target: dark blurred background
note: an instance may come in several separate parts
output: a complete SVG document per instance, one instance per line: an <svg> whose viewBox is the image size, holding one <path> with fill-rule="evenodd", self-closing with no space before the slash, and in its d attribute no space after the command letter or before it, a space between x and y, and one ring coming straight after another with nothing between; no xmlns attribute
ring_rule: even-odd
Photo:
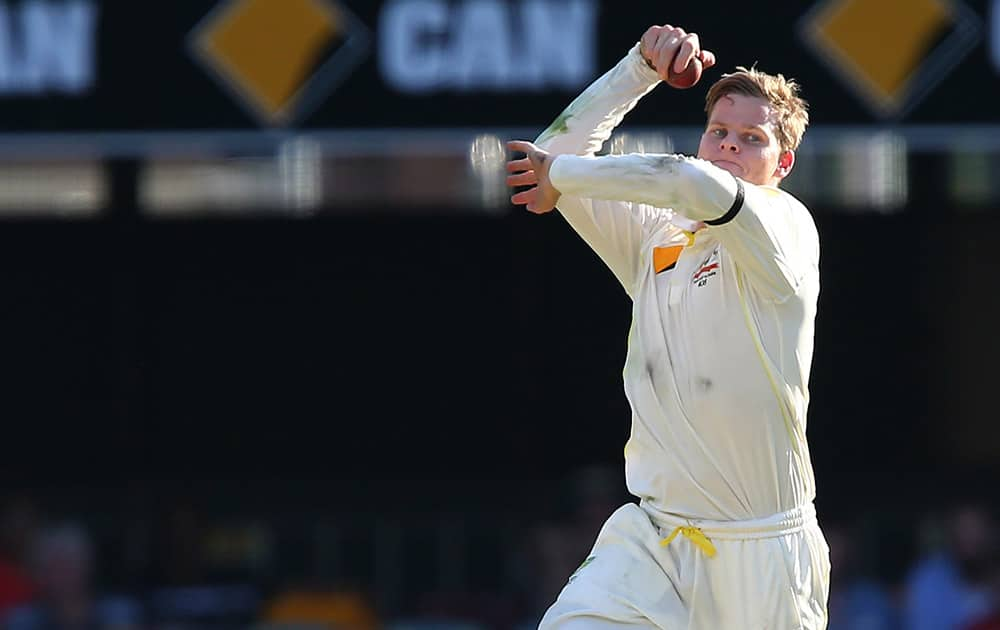
<svg viewBox="0 0 1000 630"><path fill-rule="evenodd" d="M626 501L622 454L630 419L620 380L631 305L611 274L557 214L534 217L507 204L500 140L535 137L579 91L618 60L651 24L671 23L698 32L726 70L750 64L799 79L813 122L786 186L813 210L822 240L822 276L808 431L818 485L817 508L833 552L832 629L984 629L1000 627L1000 577L996 525L1000 448L996 398L1000 267L1000 2L993 0L822 0L758 5L577 0L189 0L159 3L88 0L0 0L0 413L5 420L0 475L0 615L9 630L308 628L343 630L532 629L615 507ZM630 116L605 151L695 151L712 70L692 91L656 90Z"/></svg>

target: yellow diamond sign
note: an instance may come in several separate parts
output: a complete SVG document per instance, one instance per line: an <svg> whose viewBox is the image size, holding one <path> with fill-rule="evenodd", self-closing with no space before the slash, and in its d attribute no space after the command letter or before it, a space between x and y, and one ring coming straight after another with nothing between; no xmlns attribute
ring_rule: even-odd
<svg viewBox="0 0 1000 630"><path fill-rule="evenodd" d="M981 25L978 17L961 4L947 0L825 0L802 19L800 33L804 40L870 104L877 115L884 118L903 115L911 108L966 55L978 41Z"/></svg>
<svg viewBox="0 0 1000 630"><path fill-rule="evenodd" d="M197 26L191 37L191 46L197 58L237 94L240 100L265 122L272 124L286 124L303 115L307 109L316 105L351 70L360 62L367 48L368 30L345 9L330 0L229 0L218 7Z"/></svg>

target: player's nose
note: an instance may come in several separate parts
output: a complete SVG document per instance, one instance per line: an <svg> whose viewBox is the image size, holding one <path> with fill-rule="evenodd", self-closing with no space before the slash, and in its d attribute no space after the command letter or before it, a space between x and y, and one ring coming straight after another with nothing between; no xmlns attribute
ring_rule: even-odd
<svg viewBox="0 0 1000 630"><path fill-rule="evenodd" d="M720 149L724 152L728 152L737 153L739 150L737 144L734 142L726 140L723 140L720 145Z"/></svg>

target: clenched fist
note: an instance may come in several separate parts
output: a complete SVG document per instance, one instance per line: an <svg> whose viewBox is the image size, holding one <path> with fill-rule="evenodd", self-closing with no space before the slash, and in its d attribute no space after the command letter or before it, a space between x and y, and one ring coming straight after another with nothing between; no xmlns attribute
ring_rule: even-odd
<svg viewBox="0 0 1000 630"><path fill-rule="evenodd" d="M640 41L640 52L650 67L654 69L663 81L668 79L672 71L677 74L682 73L693 59L700 59L704 70L714 65L716 61L714 53L701 48L699 36L695 33L688 33L682 28L668 25L650 27L643 35Z"/></svg>

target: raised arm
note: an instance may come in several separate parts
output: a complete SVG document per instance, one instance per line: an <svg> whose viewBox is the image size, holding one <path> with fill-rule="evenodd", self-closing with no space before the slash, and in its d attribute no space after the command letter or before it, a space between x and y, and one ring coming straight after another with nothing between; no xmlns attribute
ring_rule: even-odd
<svg viewBox="0 0 1000 630"><path fill-rule="evenodd" d="M592 84L564 110L535 142L551 154L592 155L599 150L628 112L667 75L664 59L686 63L696 55L707 68L716 61L712 53L701 50L697 35L684 33L683 29L667 26L654 26L647 30L641 39L617 65ZM573 228L603 260L630 295L641 257L641 249L646 237L652 231L669 223L669 214L660 208L618 200L596 201L585 196L568 194L561 198L557 207ZM536 175L528 169L525 173L511 177L510 185L529 185L537 183ZM536 189L524 193L532 196Z"/></svg>
<svg viewBox="0 0 1000 630"><path fill-rule="evenodd" d="M536 146L554 154L592 155L599 150L628 112L634 108L641 98L654 89L660 80L656 72L647 66L639 51L640 45L636 44L619 63L594 82L569 105L535 141Z"/></svg>
<svg viewBox="0 0 1000 630"><path fill-rule="evenodd" d="M560 195L576 195L599 199L613 199L681 209L686 217L711 224L717 221L724 221L744 187L744 183L726 171L700 159L674 154L631 154L605 157L552 156L548 175L552 185Z"/></svg>
<svg viewBox="0 0 1000 630"><path fill-rule="evenodd" d="M680 71L694 58L698 58L706 69L715 64L715 55L709 51L701 49L697 34L685 32L682 28L665 25L649 27L638 42L618 64L593 83L570 104L533 143L541 149L553 154L593 155L599 150L628 112L663 79L667 77L669 63L674 59L675 70Z"/></svg>

